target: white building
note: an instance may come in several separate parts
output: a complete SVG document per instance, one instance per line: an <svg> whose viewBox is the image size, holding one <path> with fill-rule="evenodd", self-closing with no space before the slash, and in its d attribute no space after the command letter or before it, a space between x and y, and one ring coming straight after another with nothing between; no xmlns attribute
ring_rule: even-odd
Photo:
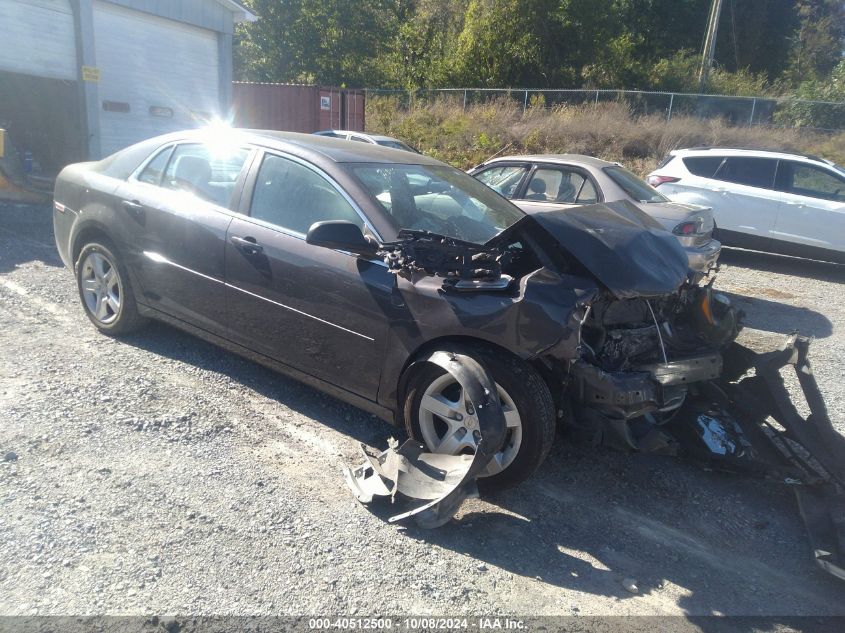
<svg viewBox="0 0 845 633"><path fill-rule="evenodd" d="M231 99L233 26L237 22L256 18L232 0L0 0L0 127L7 127L15 144L32 152L40 163L56 167L72 160L102 157L139 140L170 131L196 126L210 117L227 113Z"/></svg>

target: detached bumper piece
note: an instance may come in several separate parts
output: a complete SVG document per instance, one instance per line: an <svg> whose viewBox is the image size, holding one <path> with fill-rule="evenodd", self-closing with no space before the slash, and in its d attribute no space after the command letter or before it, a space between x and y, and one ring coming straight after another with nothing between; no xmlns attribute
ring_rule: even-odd
<svg viewBox="0 0 845 633"><path fill-rule="evenodd" d="M389 518L390 523L413 517L416 524L423 528L434 528L447 524L466 498L478 496L476 479L503 445L506 432L506 424L494 382L484 367L466 355L438 351L422 361L436 364L448 372L459 382L478 413L479 427L481 439L474 455L461 455L453 456L427 453L424 446L412 440L405 441L400 447L395 440L390 440L388 450L376 455L369 453L363 444L364 463L353 469L344 466L343 471L347 484L361 503L368 504L376 497L388 497L401 508L400 512Z"/></svg>
<svg viewBox="0 0 845 633"><path fill-rule="evenodd" d="M808 531L816 562L826 571L845 580L845 438L834 429L808 359L809 339L793 334L787 338L782 350L765 353L757 353L735 342L724 354L725 369L724 378L713 386L722 401L705 408L689 408L694 420L687 418L686 431L697 436L697 449L733 469L757 472L793 485L802 518ZM794 371L805 398L809 415L802 416L790 398L780 371L789 367ZM695 452L695 442L685 441L683 445ZM673 433L681 425L679 421L673 424Z"/></svg>

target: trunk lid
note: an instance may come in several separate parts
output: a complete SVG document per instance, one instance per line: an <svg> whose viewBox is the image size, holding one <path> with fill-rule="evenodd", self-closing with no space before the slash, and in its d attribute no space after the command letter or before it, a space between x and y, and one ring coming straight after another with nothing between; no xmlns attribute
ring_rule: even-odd
<svg viewBox="0 0 845 633"><path fill-rule="evenodd" d="M705 244L711 240L714 227L713 213L711 208L699 205L673 202L659 202L657 203L641 203L637 205L646 213L655 219L671 232L678 226L687 222L694 222L698 227L694 234L679 236L682 243L687 246L696 246Z"/></svg>

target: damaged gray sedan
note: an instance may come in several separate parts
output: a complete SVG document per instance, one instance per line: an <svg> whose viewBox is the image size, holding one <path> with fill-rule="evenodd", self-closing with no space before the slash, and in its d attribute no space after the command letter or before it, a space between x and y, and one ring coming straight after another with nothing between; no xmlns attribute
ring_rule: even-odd
<svg viewBox="0 0 845 633"><path fill-rule="evenodd" d="M736 343L741 315L708 284L693 283L686 254L674 236L632 204L622 202L527 214L475 179L434 159L382 147L308 135L234 130L228 133L193 131L155 138L97 162L69 166L56 183L54 226L59 253L76 275L83 311L98 329L112 335L128 333L150 318L166 321L325 391L405 428L413 441L367 459L346 477L360 499L401 494L426 502L403 513L431 526L443 523L477 484L489 490L517 484L531 475L547 456L559 424L598 442L632 449L707 455L736 468L762 469L794 482L843 482L841 438L831 430L806 361L806 340L793 338L780 355L759 357ZM794 364L814 410L809 419L800 418L772 372ZM736 404L762 402L740 416ZM827 560L836 567L836 550L826 544Z"/></svg>

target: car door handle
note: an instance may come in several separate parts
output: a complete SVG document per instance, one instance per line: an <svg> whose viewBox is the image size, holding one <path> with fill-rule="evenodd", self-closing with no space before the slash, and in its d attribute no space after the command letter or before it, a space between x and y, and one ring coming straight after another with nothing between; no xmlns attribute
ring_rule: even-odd
<svg viewBox="0 0 845 633"><path fill-rule="evenodd" d="M124 200L121 204L124 210L137 217L143 216L144 212L144 207L139 201L135 200Z"/></svg>
<svg viewBox="0 0 845 633"><path fill-rule="evenodd" d="M790 206L804 207L804 203L802 202L791 201L787 201L786 204Z"/></svg>
<svg viewBox="0 0 845 633"><path fill-rule="evenodd" d="M263 252L263 247L257 243L254 237L245 237L233 236L229 239L237 248L246 254L255 255Z"/></svg>

